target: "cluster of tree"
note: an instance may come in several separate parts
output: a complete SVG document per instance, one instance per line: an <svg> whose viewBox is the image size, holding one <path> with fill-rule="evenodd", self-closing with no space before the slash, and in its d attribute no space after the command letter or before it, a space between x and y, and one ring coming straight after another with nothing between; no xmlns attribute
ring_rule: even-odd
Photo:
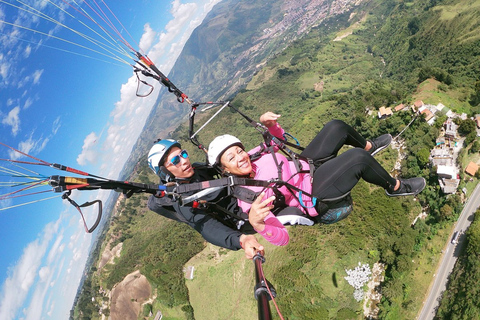
<svg viewBox="0 0 480 320"><path fill-rule="evenodd" d="M73 319L85 320L90 319L99 314L99 306L93 301L91 297L97 296L98 292L96 287L92 286L92 282L90 278L84 281L82 288L82 292L76 305L77 310L79 310L78 315L72 314Z"/></svg>
<svg viewBox="0 0 480 320"><path fill-rule="evenodd" d="M458 133L462 136L465 137L464 146L468 146L469 145L476 140L477 135L476 128L476 122L471 119L467 119L463 120L458 118L454 119L454 120L457 125L459 125L458 129Z"/></svg>
<svg viewBox="0 0 480 320"><path fill-rule="evenodd" d="M476 57L480 51L480 44L467 36L471 32L468 27L470 19L475 19L476 11L464 6L459 7L463 12L457 16L444 19L440 16L445 17L443 9L432 10L432 3L438 3L442 1L416 1L415 6L408 6L404 4L399 4L388 17L387 22L383 24L374 38L372 45L374 54L383 56L387 62L386 67L388 76L403 81L410 81L415 78L419 83L429 77L433 77L449 86L467 86L471 88L472 95L470 100L473 106L478 106L477 96L478 92L473 91L477 78L472 71L479 66ZM454 41L462 38L466 41ZM410 77L416 73L418 77Z"/></svg>

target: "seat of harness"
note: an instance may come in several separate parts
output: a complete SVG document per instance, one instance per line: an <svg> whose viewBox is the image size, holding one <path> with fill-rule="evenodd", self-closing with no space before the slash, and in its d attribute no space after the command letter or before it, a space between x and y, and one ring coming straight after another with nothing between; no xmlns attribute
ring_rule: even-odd
<svg viewBox="0 0 480 320"><path fill-rule="evenodd" d="M316 202L316 209L319 214L318 216L314 217L315 221L326 224L330 224L335 223L347 217L353 210L353 201L349 192L348 194L334 200L329 201L325 200Z"/></svg>
<svg viewBox="0 0 480 320"><path fill-rule="evenodd" d="M277 219L284 225L306 225L311 226L315 223L314 219L305 214L303 211L298 208L294 207L286 207L277 214L276 215Z"/></svg>

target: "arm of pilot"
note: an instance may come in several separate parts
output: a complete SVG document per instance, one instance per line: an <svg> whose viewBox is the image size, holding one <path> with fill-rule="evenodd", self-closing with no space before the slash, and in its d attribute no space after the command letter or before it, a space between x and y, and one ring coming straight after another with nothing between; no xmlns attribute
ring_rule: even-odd
<svg viewBox="0 0 480 320"><path fill-rule="evenodd" d="M177 202L173 201L167 197L159 198L151 196L148 202L148 208L157 213L168 218L185 223L189 225L202 235L205 240L215 245L232 250L244 249L247 258L251 259L255 253L253 249L263 250L263 246L261 246L253 235L246 235L239 231L231 228L227 226L201 210L186 206L182 207Z"/></svg>

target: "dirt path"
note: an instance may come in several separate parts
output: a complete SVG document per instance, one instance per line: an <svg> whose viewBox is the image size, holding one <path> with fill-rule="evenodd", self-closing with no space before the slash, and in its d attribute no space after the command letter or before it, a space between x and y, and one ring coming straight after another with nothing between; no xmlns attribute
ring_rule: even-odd
<svg viewBox="0 0 480 320"><path fill-rule="evenodd" d="M377 319L379 309L378 306L381 300L381 294L378 289L381 284L384 280L383 272L385 268L384 264L379 263L375 263L372 269L372 276L371 280L367 284L368 289L364 303L363 310L364 308L364 315L365 319Z"/></svg>

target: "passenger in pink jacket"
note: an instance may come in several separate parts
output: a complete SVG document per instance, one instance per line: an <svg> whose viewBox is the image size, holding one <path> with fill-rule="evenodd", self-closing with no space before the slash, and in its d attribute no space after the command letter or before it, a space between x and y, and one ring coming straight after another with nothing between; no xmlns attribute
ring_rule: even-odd
<svg viewBox="0 0 480 320"><path fill-rule="evenodd" d="M361 178L370 183L383 187L389 196L417 195L425 186L425 179L420 177L407 179L394 179L372 156L388 146L393 138L388 133L373 140L367 140L347 124L339 120L333 120L326 124L300 155L304 159L311 159L315 165L313 177L310 176L309 164L305 161L300 161L302 167L301 172L297 171L295 163L279 153L277 145L272 145L275 156L266 148L257 147L247 153L239 139L230 135L219 136L210 143L208 151L208 158L211 165L219 166L224 174L266 181L279 178L278 174L281 170L281 180L302 191L284 186L279 188L247 187L250 191L263 192L252 202L238 199L239 204L245 212L249 212L249 222L265 239L275 245L286 245L289 240L288 233L282 223L275 215L280 211L280 219L284 206L303 211L313 222L334 223L346 217L352 210L352 203L349 193ZM283 140L284 131L276 121L280 116L268 111L260 117L260 121L265 125L273 136ZM354 147L337 156L341 147L346 144ZM314 197L307 197L304 193L310 194Z"/></svg>

